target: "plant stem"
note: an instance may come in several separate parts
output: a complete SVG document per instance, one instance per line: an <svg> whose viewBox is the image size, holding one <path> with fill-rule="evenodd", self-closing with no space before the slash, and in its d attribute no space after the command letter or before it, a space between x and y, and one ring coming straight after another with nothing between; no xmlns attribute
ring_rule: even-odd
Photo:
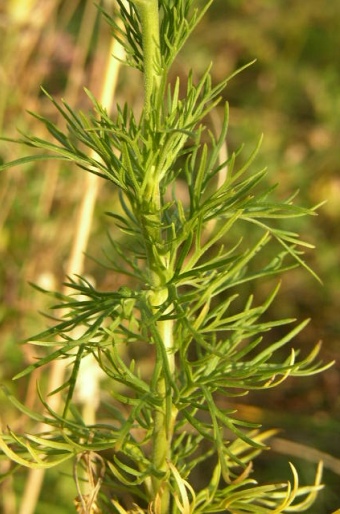
<svg viewBox="0 0 340 514"><path fill-rule="evenodd" d="M159 21L158 0L133 0L141 20L143 45L144 75L144 111L147 116L150 112L151 106L151 98L154 88L160 86L160 60L159 56L160 48Z"/></svg>
<svg viewBox="0 0 340 514"><path fill-rule="evenodd" d="M162 227L159 177L157 172L146 174L146 181L143 185L143 199L141 203L139 217L144 234L150 274L151 289L149 299L151 306L155 313L168 299L167 283L171 275L170 260L164 249L164 242L162 238L161 225ZM142 29L144 68L144 113L147 119L151 112L151 99L153 94L160 86L160 48L158 0L133 0L139 13ZM153 465L158 470L167 474L168 470L167 462L171 455L171 443L173 427L176 416L176 410L172 405L172 397L171 390L167 381L164 368L164 353L159 352L153 378L158 395L162 400L162 404L154 411L154 420L152 454ZM174 357L173 320L156 321L156 330L167 359L167 369L173 376L175 366ZM168 514L170 505L169 480L153 478L153 499L157 504L157 513L162 514Z"/></svg>
<svg viewBox="0 0 340 514"><path fill-rule="evenodd" d="M164 479L153 477L152 483L153 499L157 504L157 514L167 514L169 510L170 495L169 488L169 482L166 477L168 470L168 461L171 457L171 444L173 428L177 412L172 403L172 392L168 382L168 374L174 375L175 366L174 355L173 320L159 320L155 322L155 328L157 340L157 357L152 380L156 388L156 394L161 400L161 405L155 409L153 417L154 423L152 441L152 461L156 470L164 472ZM145 242L150 283L149 302L154 314L158 315L159 309L168 299L168 283L172 273L171 261L165 249L165 243L162 233L162 226L159 175L153 171L147 174L148 183L144 185L144 194L140 203L138 215ZM166 355L166 362L163 361ZM167 313L163 312L163 316Z"/></svg>
<svg viewBox="0 0 340 514"><path fill-rule="evenodd" d="M167 514L169 511L170 493L169 488L169 481L167 476L168 468L168 461L171 460L171 444L173 432L173 428L177 414L177 410L172 403L172 392L166 377L163 355L158 355L157 360L160 364L156 364L154 372L156 380L156 390L157 394L162 400L161 406L155 410L154 415L153 441L152 450L152 461L156 470L163 471L165 475L164 479L159 479L154 477L152 482L154 499L158 504L157 514ZM173 375L175 366L173 346L173 320L166 320L164 321L158 321L156 328L159 336L160 344L162 344L166 354L168 371ZM159 291L155 290L150 299L151 302L158 302L167 296L167 291L164 289Z"/></svg>
<svg viewBox="0 0 340 514"><path fill-rule="evenodd" d="M79 207L77 225L76 223L70 257L67 265L66 276L77 275L83 274L84 262L84 258L90 234L93 218L93 214L99 188L99 177L88 173L85 178L82 201ZM120 66L120 61L116 59L112 59L112 55L117 55L123 59L124 55L124 49L116 39L112 38L108 52L104 78L100 98L101 104L110 112L114 98ZM33 514L35 511L43 482L45 471L44 469L30 469L24 492L19 514ZM52 363L48 385L48 392L52 391L58 388L63 381L66 363L62 361L57 360ZM53 410L58 411L61 400L61 395L54 394L51 398L49 403ZM66 285L62 293L67 294L68 290ZM72 98L73 93L69 87L69 94ZM96 153L92 151L92 156ZM92 410L92 402L90 407Z"/></svg>
<svg viewBox="0 0 340 514"><path fill-rule="evenodd" d="M161 400L161 405L155 409L153 417L154 423L152 441L152 461L155 468L166 475L168 471L168 461L171 456L171 444L173 427L176 416L176 410L172 404L172 393L169 385L168 374L174 375L175 366L174 355L173 320L157 320L154 327L157 339L157 357L152 380L155 385L157 395ZM137 213L144 237L149 272L150 288L148 299L154 314L158 315L159 309L168 299L168 289L167 284L172 274L171 263L168 255L164 250L165 243L162 234L161 225L162 227L159 176L155 172L147 174L149 183L145 184L143 197ZM157 514L168 514L170 497L168 480L154 477L152 481L153 500L157 503ZM166 362L163 361L166 355Z"/></svg>

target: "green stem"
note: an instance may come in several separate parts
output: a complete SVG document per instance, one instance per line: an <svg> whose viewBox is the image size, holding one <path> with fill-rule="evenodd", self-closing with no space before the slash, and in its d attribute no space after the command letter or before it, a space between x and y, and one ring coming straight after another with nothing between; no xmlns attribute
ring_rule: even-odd
<svg viewBox="0 0 340 514"><path fill-rule="evenodd" d="M167 376L164 369L164 353L167 359L167 368L173 375L175 367L174 357L173 320L166 320L155 323L159 339L159 344L163 345L162 352L159 348L159 353L154 371L153 381L156 385L157 394L162 400L162 404L154 411L154 419L152 453L152 461L155 468L164 472L164 480L154 477L152 481L153 500L157 500L159 514L168 514L170 506L170 492L168 480L168 461L171 457L171 444L173 428L176 416L176 410L172 404L171 388L167 382ZM164 250L164 242L161 229L162 225L159 176L153 172L146 175L143 187L143 198L139 213L139 217L144 235L150 273L150 281L151 289L149 299L151 306L155 313L168 299L167 283L171 274L170 261ZM133 0L140 18L142 30L144 69L144 112L147 118L152 110L151 100L153 93L160 88L161 79L160 72L160 44L158 0Z"/></svg>
<svg viewBox="0 0 340 514"><path fill-rule="evenodd" d="M155 371L157 380L157 393L162 399L162 405L154 411L153 443L152 452L152 461L155 469L164 472L164 479L153 477L152 482L154 500L158 496L157 502L159 506L158 514L168 514L170 509L170 494L168 470L168 463L171 459L171 446L174 426L177 414L177 410L172 403L172 394L170 384L167 383L167 379L164 370L164 363L163 356L158 356L160 365L156 365ZM157 328L161 342L165 350L167 358L167 365L170 372L173 375L175 367L173 344L173 321L171 320L157 322ZM154 300L160 295L156 290L152 300Z"/></svg>
<svg viewBox="0 0 340 514"><path fill-rule="evenodd" d="M159 22L158 0L133 0L141 20L143 47L144 73L144 91L145 97L144 101L145 113L148 115L151 109L151 98L154 88L160 86L160 45Z"/></svg>

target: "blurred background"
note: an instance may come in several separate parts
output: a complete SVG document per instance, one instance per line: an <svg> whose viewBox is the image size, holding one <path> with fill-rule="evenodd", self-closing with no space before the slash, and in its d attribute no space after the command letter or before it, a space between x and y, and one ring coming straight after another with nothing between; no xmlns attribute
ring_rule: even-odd
<svg viewBox="0 0 340 514"><path fill-rule="evenodd" d="M268 184L278 184L276 194L284 199L299 190L297 203L310 207L326 201L318 210L318 216L298 219L293 228L301 233L302 238L315 245L317 250L306 252L306 259L323 281L322 286L304 270L295 270L284 277L280 295L268 314L270 318L286 317L311 318L309 325L296 339L294 346L306 355L317 341L323 340L322 357L324 361L337 360L336 364L324 373L307 379L289 380L280 387L260 394L250 394L237 407L244 418L264 424L264 428L279 427L282 431L273 441L273 451L266 453L256 461L257 478L262 480L289 477L288 459L295 464L304 483L312 483L317 463L322 458L325 464L324 481L326 485L315 506L308 511L314 514L329 514L340 507L340 231L340 2L277 0L214 0L212 7L180 54L172 70L173 75L185 76L190 68L199 76L213 60L213 81L218 82L245 64L256 59L251 66L231 80L225 91L225 98L230 104L230 122L228 148L230 152L245 144L244 157L251 153L263 133L264 139L253 169L268 168ZM47 289L61 290L75 233L78 209L83 196L84 173L60 162L47 161L40 164L30 163L1 172L0 180L0 381L10 386L24 402L35 404L35 384L26 379L11 384L11 378L33 359L32 350L20 344L22 340L44 328L46 320L38 314L48 308L48 300L28 285L33 282ZM63 125L51 103L41 91L41 85L58 100L62 97L73 107L85 110L90 106L82 87L88 87L96 96L100 94L111 46L110 30L90 0L6 0L0 4L0 133L7 138L18 137L18 130L46 138L42 125L26 111L37 112ZM37 512L55 514L73 512L72 501L75 491L68 491L68 477L54 470L48 474ZM108 245L106 232L111 226L104 213L112 208L113 186L99 187L87 250L96 259ZM115 102L130 102L140 109L142 95L140 75L121 67ZM99 284L112 288L119 279L111 276L91 259L86 259L83 270ZM0 141L0 160L6 162L29 154L29 148ZM22 472L13 485L13 496L8 495L0 507L4 514L15 514L15 496L20 497L25 477ZM1 421L18 429L21 422L17 412L0 396ZM103 7L112 13L115 2L104 0ZM263 292L259 283L254 294L261 298ZM57 501L49 502L51 489Z"/></svg>

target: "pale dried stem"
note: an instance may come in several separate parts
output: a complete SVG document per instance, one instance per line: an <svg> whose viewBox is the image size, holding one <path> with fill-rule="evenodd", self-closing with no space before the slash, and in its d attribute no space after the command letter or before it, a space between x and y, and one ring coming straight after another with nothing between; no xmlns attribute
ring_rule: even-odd
<svg viewBox="0 0 340 514"><path fill-rule="evenodd" d="M99 179L96 175L87 174L84 180L84 193L79 209L74 241L66 272L67 275L80 274L83 272L84 264L84 253L87 247L92 223L94 209L99 189ZM102 91L100 97L100 103L110 112L118 78L119 68L119 60L112 58L112 54L123 59L123 50L117 41L113 40L108 53L108 59ZM40 469L30 470L25 489L20 509L18 514L33 514L38 500L44 476L44 470ZM51 367L47 390L47 394L60 386L63 380L65 372L66 361L54 361ZM57 411L60 408L61 398L59 394L55 394L51 398L49 403L52 409ZM67 293L67 288L63 291Z"/></svg>
<svg viewBox="0 0 340 514"><path fill-rule="evenodd" d="M90 2L87 1L79 32L77 43L75 47L70 69L68 73L68 78L65 90L64 95L70 105L74 105L79 95L84 77L84 71L86 59L89 52L89 48L91 40L91 35L95 27L96 15L96 7ZM46 217L50 210L58 181L60 166L54 161L50 161L46 163L47 169L45 175L45 182L41 196L39 209ZM58 118L58 124L63 121L62 117L59 113Z"/></svg>
<svg viewBox="0 0 340 514"><path fill-rule="evenodd" d="M84 14L82 19L77 42L74 53L68 79L66 86L64 95L70 105L73 105L76 101L80 91L83 77L79 70L84 68L86 57L89 51L91 33L94 29L94 25L96 16L96 9L92 2L87 2ZM42 216L45 218L49 215L58 182L60 166L58 162L51 160L46 162L45 167L45 177L37 207L38 219ZM30 383L28 386L25 404L27 405L32 404L35 399L35 395L32 396L32 390L35 390L39 372L36 372L31 375ZM35 224L32 229L31 236L32 241L39 241L41 237L41 222ZM75 236L72 252L76 255L85 251L87 244L88 243L84 242L82 247L77 246L76 251L74 249L76 242L82 241L86 241L82 234L81 238ZM75 234L79 230L84 233L84 227L87 221L86 211L83 208L81 213L84 217L81 221L78 216ZM66 275L74 273L82 273L78 269L76 263L71 260L66 271ZM91 213L91 203L95 202L95 195L90 201L87 197L87 185L85 183L83 201L87 202L88 212ZM61 125L64 120L59 112L57 118L57 123ZM71 12L68 17L63 19L65 24L69 23ZM29 270L24 270L23 275L30 275ZM95 189L91 194L97 195ZM77 261L75 256L73 261ZM30 262L28 258L28 267ZM78 70L77 74L74 70Z"/></svg>

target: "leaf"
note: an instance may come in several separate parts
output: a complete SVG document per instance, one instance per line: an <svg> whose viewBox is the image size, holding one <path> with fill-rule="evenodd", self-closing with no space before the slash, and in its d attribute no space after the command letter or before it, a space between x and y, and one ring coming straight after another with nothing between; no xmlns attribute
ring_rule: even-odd
<svg viewBox="0 0 340 514"><path fill-rule="evenodd" d="M54 456L53 460L42 460L37 452L30 446L26 443L22 442L22 445L27 448L27 453L30 453L34 460L30 460L21 456L20 454L15 452L4 440L3 434L0 432L0 448L5 454L11 460L22 466L27 467L33 469L46 469L54 467L70 459L74 454L64 454L56 459Z"/></svg>

